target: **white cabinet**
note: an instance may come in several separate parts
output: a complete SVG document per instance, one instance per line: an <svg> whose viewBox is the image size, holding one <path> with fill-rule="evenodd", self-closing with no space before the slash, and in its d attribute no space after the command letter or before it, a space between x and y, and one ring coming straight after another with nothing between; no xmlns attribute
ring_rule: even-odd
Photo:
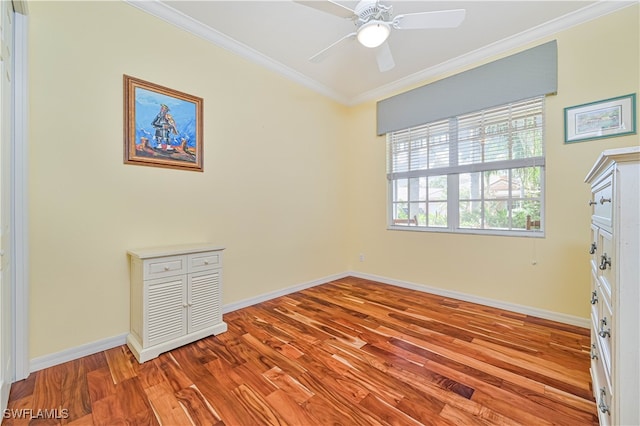
<svg viewBox="0 0 640 426"><path fill-rule="evenodd" d="M591 239L589 250L591 257L591 370L593 389L601 425L640 425L640 222L640 146L628 148L607 150L602 153L585 179L591 186L592 195L588 205L592 207Z"/></svg>
<svg viewBox="0 0 640 426"><path fill-rule="evenodd" d="M131 288L130 305L130 333L127 338L127 344L140 363L156 357L161 353L213 334L218 334L227 330L227 326L222 319L221 301L222 279L222 262L223 248L207 244L152 248L128 251L130 259L130 284Z"/></svg>

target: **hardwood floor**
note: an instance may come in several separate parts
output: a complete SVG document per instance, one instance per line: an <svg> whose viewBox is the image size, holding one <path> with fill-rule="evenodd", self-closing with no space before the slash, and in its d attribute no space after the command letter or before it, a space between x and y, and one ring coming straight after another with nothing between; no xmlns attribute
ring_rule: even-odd
<svg viewBox="0 0 640 426"><path fill-rule="evenodd" d="M36 418L30 424L110 425L269 425L378 425L598 425L596 410L589 383L589 330L519 314L349 277L226 314L229 331L171 351L139 365L125 345L30 374L26 380L13 384L8 411ZM28 424L30 419L4 418L3 425Z"/></svg>

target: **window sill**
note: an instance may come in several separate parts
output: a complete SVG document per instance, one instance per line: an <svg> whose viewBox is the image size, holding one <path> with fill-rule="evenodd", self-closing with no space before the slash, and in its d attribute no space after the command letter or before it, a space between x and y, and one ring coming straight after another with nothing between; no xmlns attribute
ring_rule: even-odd
<svg viewBox="0 0 640 426"><path fill-rule="evenodd" d="M393 231L413 231L431 233L441 233L469 235L479 235L503 237L514 237L537 238L545 238L545 232L538 230L534 231L518 230L498 230L476 229L456 229L429 227L407 226L398 226L388 225L386 230Z"/></svg>

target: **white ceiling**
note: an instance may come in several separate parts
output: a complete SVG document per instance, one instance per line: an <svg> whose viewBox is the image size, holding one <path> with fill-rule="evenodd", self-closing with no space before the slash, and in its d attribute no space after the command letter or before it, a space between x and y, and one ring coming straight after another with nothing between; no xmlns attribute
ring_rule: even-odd
<svg viewBox="0 0 640 426"><path fill-rule="evenodd" d="M388 42L391 48L396 65L392 70L383 73L378 71L374 50L363 47L355 40L340 45L320 64L310 63L307 59L355 29L353 22L288 0L236 1L191 1L187 0L159 1L143 1L129 0L131 4L240 55L286 76L342 103L350 105L387 96L395 91L445 72L451 72L484 59L538 40L562 30L637 3L637 1L584 1L580 0L514 1L437 1L425 0L399 1L387 0L382 3L393 5L393 15L461 8L466 9L466 18L457 29L393 30ZM335 1L353 9L358 1Z"/></svg>

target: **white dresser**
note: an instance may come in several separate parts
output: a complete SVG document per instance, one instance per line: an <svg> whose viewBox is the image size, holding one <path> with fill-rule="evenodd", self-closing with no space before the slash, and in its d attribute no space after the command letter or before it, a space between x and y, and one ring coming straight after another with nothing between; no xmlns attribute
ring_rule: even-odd
<svg viewBox="0 0 640 426"><path fill-rule="evenodd" d="M592 207L591 244L589 250L591 257L591 316L592 324L591 371L594 395L601 425L640 425L640 190L640 147L607 150L602 153L585 179L591 186L592 197L588 204Z"/></svg>
<svg viewBox="0 0 640 426"><path fill-rule="evenodd" d="M161 353L213 334L218 334L227 330L227 324L222 321L222 272L223 248L209 244L196 244L179 246L147 248L127 251L130 258L130 331L126 342L140 364L155 357Z"/></svg>

